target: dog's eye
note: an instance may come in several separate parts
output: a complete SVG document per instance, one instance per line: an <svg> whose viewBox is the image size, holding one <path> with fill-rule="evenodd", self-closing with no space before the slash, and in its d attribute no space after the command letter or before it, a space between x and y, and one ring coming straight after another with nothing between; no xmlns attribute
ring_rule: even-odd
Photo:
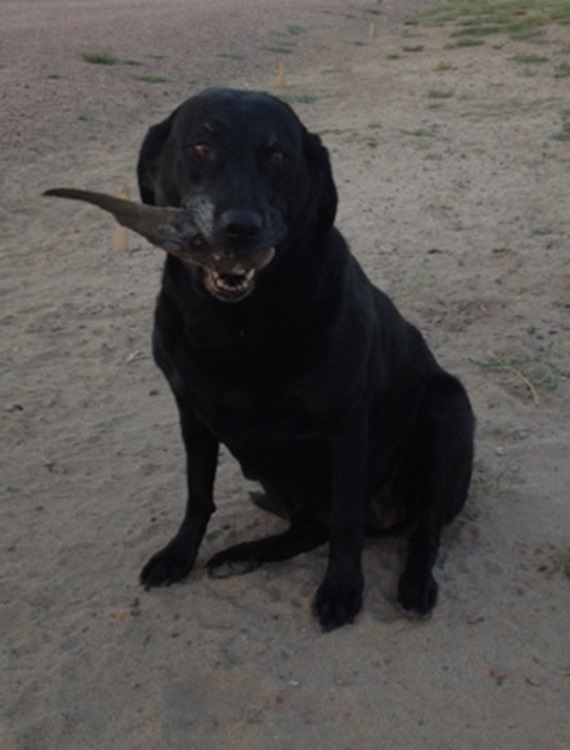
<svg viewBox="0 0 570 750"><path fill-rule="evenodd" d="M213 159L215 154L214 149L206 143L197 143L190 146L189 152L196 160L201 161L208 161Z"/></svg>
<svg viewBox="0 0 570 750"><path fill-rule="evenodd" d="M269 152L268 159L268 163L272 166L278 166L282 165L285 159L283 152L276 150Z"/></svg>

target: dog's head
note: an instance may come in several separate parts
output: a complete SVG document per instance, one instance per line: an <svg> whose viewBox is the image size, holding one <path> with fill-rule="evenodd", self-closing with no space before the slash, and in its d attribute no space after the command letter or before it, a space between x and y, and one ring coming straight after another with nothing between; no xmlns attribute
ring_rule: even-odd
<svg viewBox="0 0 570 750"><path fill-rule="evenodd" d="M334 222L337 198L328 155L318 136L309 133L288 105L269 94L223 89L209 89L186 101L164 121L150 129L142 146L137 169L142 201L152 205L177 207L188 211L205 243L190 266L196 282L215 297L224 301L240 301L254 290L257 275L292 243L327 232Z"/></svg>

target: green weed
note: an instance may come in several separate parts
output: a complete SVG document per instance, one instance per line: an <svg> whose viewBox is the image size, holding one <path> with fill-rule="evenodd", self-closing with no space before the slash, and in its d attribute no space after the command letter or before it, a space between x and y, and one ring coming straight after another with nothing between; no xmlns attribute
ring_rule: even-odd
<svg viewBox="0 0 570 750"><path fill-rule="evenodd" d="M93 64L102 65L116 65L119 61L117 57L111 53L101 52L82 52L82 59L86 62Z"/></svg>
<svg viewBox="0 0 570 750"><path fill-rule="evenodd" d="M288 46L280 45L266 45L259 48L263 51L281 55L291 54L293 52L293 48Z"/></svg>
<svg viewBox="0 0 570 750"><path fill-rule="evenodd" d="M415 129L400 129L400 133L411 136L421 138L431 138L436 136L438 132L438 126L434 124L433 125L419 128Z"/></svg>
<svg viewBox="0 0 570 750"><path fill-rule="evenodd" d="M431 99L447 99L453 97L456 91L452 88L448 88L432 87L428 92L428 97Z"/></svg>
<svg viewBox="0 0 570 750"><path fill-rule="evenodd" d="M455 43L451 43L444 45L445 50L446 49L464 48L480 46L484 44L484 40L481 38L466 37L458 39Z"/></svg>
<svg viewBox="0 0 570 750"><path fill-rule="evenodd" d="M300 35L306 32L306 28L299 25L289 24L285 27L287 33L291 35L296 36Z"/></svg>
<svg viewBox="0 0 570 750"><path fill-rule="evenodd" d="M553 135L553 139L564 142L570 142L570 109L566 109L561 111L562 124L560 132Z"/></svg>
<svg viewBox="0 0 570 750"><path fill-rule="evenodd" d="M549 57L537 55L529 54L527 55L516 55L510 58L515 62L521 64L528 64L532 65L544 63L549 62Z"/></svg>
<svg viewBox="0 0 570 750"><path fill-rule="evenodd" d="M169 79L163 76L156 75L152 75L133 75L132 78L138 81L152 84L165 83L169 82Z"/></svg>
<svg viewBox="0 0 570 750"><path fill-rule="evenodd" d="M564 62L556 66L555 70L555 74L554 74L556 78L564 78L570 76L570 63Z"/></svg>

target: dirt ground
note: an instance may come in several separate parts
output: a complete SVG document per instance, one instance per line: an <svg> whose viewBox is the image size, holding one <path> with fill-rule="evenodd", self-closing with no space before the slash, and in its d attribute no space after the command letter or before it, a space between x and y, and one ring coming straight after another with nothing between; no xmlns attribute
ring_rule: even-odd
<svg viewBox="0 0 570 750"><path fill-rule="evenodd" d="M453 46L449 28L387 24L396 3L304 3L302 12L289 2L223 4L225 26L215 14L196 27L189 2L0 1L1 199L1 422L0 743L2 750L298 749L481 750L561 750L569 747L570 496L570 207L568 199L570 93L564 64L570 62L570 26L550 25L538 43L496 35L479 46ZM422 329L443 365L465 381L478 416L476 471L467 509L446 534L436 570L442 593L432 620L417 623L402 617L394 602L402 549L400 540L367 543L365 608L355 625L324 635L310 614L310 601L325 568L325 549L233 579L210 580L200 565L221 547L274 530L280 523L248 503L249 486L231 459L223 455L216 487L217 508L195 570L184 584L144 594L136 583L140 566L176 531L184 501L184 462L174 402L150 355L149 337L162 260L160 252L131 235L127 248L106 217L95 209L39 197L48 187L69 186L134 194L136 153L146 129L192 92L211 84L262 88L287 98L330 148L340 195L339 225L373 280L391 294L403 312ZM107 65L84 60L106 54Z"/></svg>

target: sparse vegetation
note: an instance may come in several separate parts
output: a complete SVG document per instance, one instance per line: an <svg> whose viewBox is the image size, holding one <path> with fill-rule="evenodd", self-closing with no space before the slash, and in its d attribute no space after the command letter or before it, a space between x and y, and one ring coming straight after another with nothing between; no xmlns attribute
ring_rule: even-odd
<svg viewBox="0 0 570 750"><path fill-rule="evenodd" d="M82 52L82 59L86 62L91 64L102 65L108 65L108 66L117 64L119 61L117 57L113 54L108 52L92 51L94 52Z"/></svg>
<svg viewBox="0 0 570 750"><path fill-rule="evenodd" d="M530 55L516 55L511 58L514 62L521 64L527 64L532 65L544 63L548 62L549 58L545 56L529 54Z"/></svg>
<svg viewBox="0 0 570 750"><path fill-rule="evenodd" d="M455 88L432 87L427 94L430 99L447 99L453 97L455 93Z"/></svg>
<svg viewBox="0 0 570 750"><path fill-rule="evenodd" d="M286 32L291 35L296 36L297 36L306 32L306 28L302 26L293 24L288 24L286 27Z"/></svg>
<svg viewBox="0 0 570 750"><path fill-rule="evenodd" d="M281 45L277 46L278 45L265 45L260 47L261 51L269 52L280 55L291 54L293 50L293 47Z"/></svg>
<svg viewBox="0 0 570 750"><path fill-rule="evenodd" d="M149 75L134 75L131 77L135 80L142 82L154 84L161 83L166 83L170 80L163 76L157 75L153 75L147 74Z"/></svg>
<svg viewBox="0 0 570 750"><path fill-rule="evenodd" d="M553 135L553 138L556 140L566 142L570 142L570 108L561 111L562 124L560 132Z"/></svg>
<svg viewBox="0 0 570 750"><path fill-rule="evenodd" d="M555 71L555 78L564 78L570 76L570 63L566 62L562 62L556 66Z"/></svg>
<svg viewBox="0 0 570 750"><path fill-rule="evenodd" d="M414 26L425 25L450 27L450 35L457 39L479 40L490 35L506 34L512 40L538 41L544 36L546 24L553 23L565 25L570 24L570 0L443 0L435 6L417 15L407 23ZM456 46L472 46L459 42Z"/></svg>
<svg viewBox="0 0 570 750"><path fill-rule="evenodd" d="M438 126L434 124L429 126L412 129L401 129L400 131L403 135L407 135L420 138L431 138L437 136Z"/></svg>
<svg viewBox="0 0 570 750"><path fill-rule="evenodd" d="M553 392L558 388L560 379L555 370L545 361L538 362L527 356L516 357L500 356L490 352L488 357L483 360L471 359L473 363L489 373L509 375L516 381L524 386L536 404L540 402L539 391Z"/></svg>

